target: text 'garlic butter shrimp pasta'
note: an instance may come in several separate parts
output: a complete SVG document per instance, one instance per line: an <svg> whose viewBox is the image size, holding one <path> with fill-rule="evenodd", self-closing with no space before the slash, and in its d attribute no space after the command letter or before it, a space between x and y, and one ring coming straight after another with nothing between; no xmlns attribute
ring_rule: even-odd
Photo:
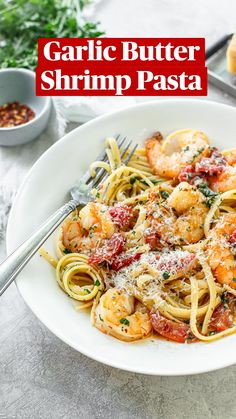
<svg viewBox="0 0 236 419"><path fill-rule="evenodd" d="M91 309L91 324L102 332L124 341L131 342L155 335L180 343L190 343L202 341L213 341L236 331L236 149L221 151L214 147L203 132L190 129L183 129L172 133L165 138L158 132L145 141L144 147L136 150L127 166L122 163L120 153L114 138L107 139L107 153L109 163L95 162L91 165L91 174L96 176L96 168L104 167L108 174L98 189L93 191L94 200L70 215L63 224L56 245L57 259L52 258L43 248L40 252L54 267L58 284L76 303L76 309Z"/></svg>

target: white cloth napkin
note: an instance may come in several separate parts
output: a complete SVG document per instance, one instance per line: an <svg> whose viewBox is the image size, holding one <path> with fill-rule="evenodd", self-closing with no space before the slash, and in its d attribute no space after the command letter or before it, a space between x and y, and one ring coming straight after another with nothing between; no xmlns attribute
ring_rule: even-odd
<svg viewBox="0 0 236 419"><path fill-rule="evenodd" d="M65 128L66 123L71 122L84 123L95 117L103 114L121 109L131 105L135 103L135 99L132 97L125 97L121 96L113 97L55 97L54 102L57 115L58 121L60 121L60 131Z"/></svg>

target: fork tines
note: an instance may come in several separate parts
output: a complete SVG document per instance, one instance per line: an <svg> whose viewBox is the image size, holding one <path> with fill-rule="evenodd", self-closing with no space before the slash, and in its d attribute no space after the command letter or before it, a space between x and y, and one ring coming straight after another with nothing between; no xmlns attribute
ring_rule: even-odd
<svg viewBox="0 0 236 419"><path fill-rule="evenodd" d="M103 180L107 177L107 171L103 168L99 168L97 169L96 170L96 177L92 177L89 170L87 171L81 179L80 182L87 184L89 187L94 188L98 186L101 182ZM113 138L115 138L121 155L121 160L125 156L129 149L133 141L127 140L127 137L122 137L120 134ZM139 144L135 144L130 151L126 157L123 161L123 162L126 166L128 163L135 151ZM101 161L108 162L108 159L107 154L105 148L97 157L94 161Z"/></svg>

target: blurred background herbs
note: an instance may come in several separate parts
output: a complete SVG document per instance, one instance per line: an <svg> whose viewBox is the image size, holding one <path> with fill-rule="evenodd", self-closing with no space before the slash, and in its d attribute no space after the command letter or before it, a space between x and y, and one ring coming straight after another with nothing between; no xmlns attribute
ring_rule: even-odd
<svg viewBox="0 0 236 419"><path fill-rule="evenodd" d="M99 30L98 23L86 22L82 19L81 12L85 6L89 3L89 0L16 0L12 1L6 0L0 0L0 68L13 67L19 67L35 69L37 65L37 42L39 37L80 37L78 38L88 37L92 38L100 36L104 33Z"/></svg>

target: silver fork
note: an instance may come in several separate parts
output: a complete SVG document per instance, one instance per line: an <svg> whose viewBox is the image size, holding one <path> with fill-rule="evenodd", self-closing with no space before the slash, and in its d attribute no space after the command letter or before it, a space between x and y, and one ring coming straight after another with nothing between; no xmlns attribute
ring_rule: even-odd
<svg viewBox="0 0 236 419"><path fill-rule="evenodd" d="M96 170L96 177L92 178L88 169L79 181L69 192L72 199L71 199L53 214L40 226L38 230L34 233L25 241L9 256L0 265L0 296L4 292L11 283L17 276L32 257L45 241L67 216L79 206L83 206L94 199L91 194L91 190L99 185L106 175L105 169L101 168ZM131 141L129 141L124 137L117 136L116 140L123 159L131 145ZM132 147L127 156L123 161L124 164L127 164L137 148L137 144ZM105 149L98 155L96 160L107 162L108 161Z"/></svg>

